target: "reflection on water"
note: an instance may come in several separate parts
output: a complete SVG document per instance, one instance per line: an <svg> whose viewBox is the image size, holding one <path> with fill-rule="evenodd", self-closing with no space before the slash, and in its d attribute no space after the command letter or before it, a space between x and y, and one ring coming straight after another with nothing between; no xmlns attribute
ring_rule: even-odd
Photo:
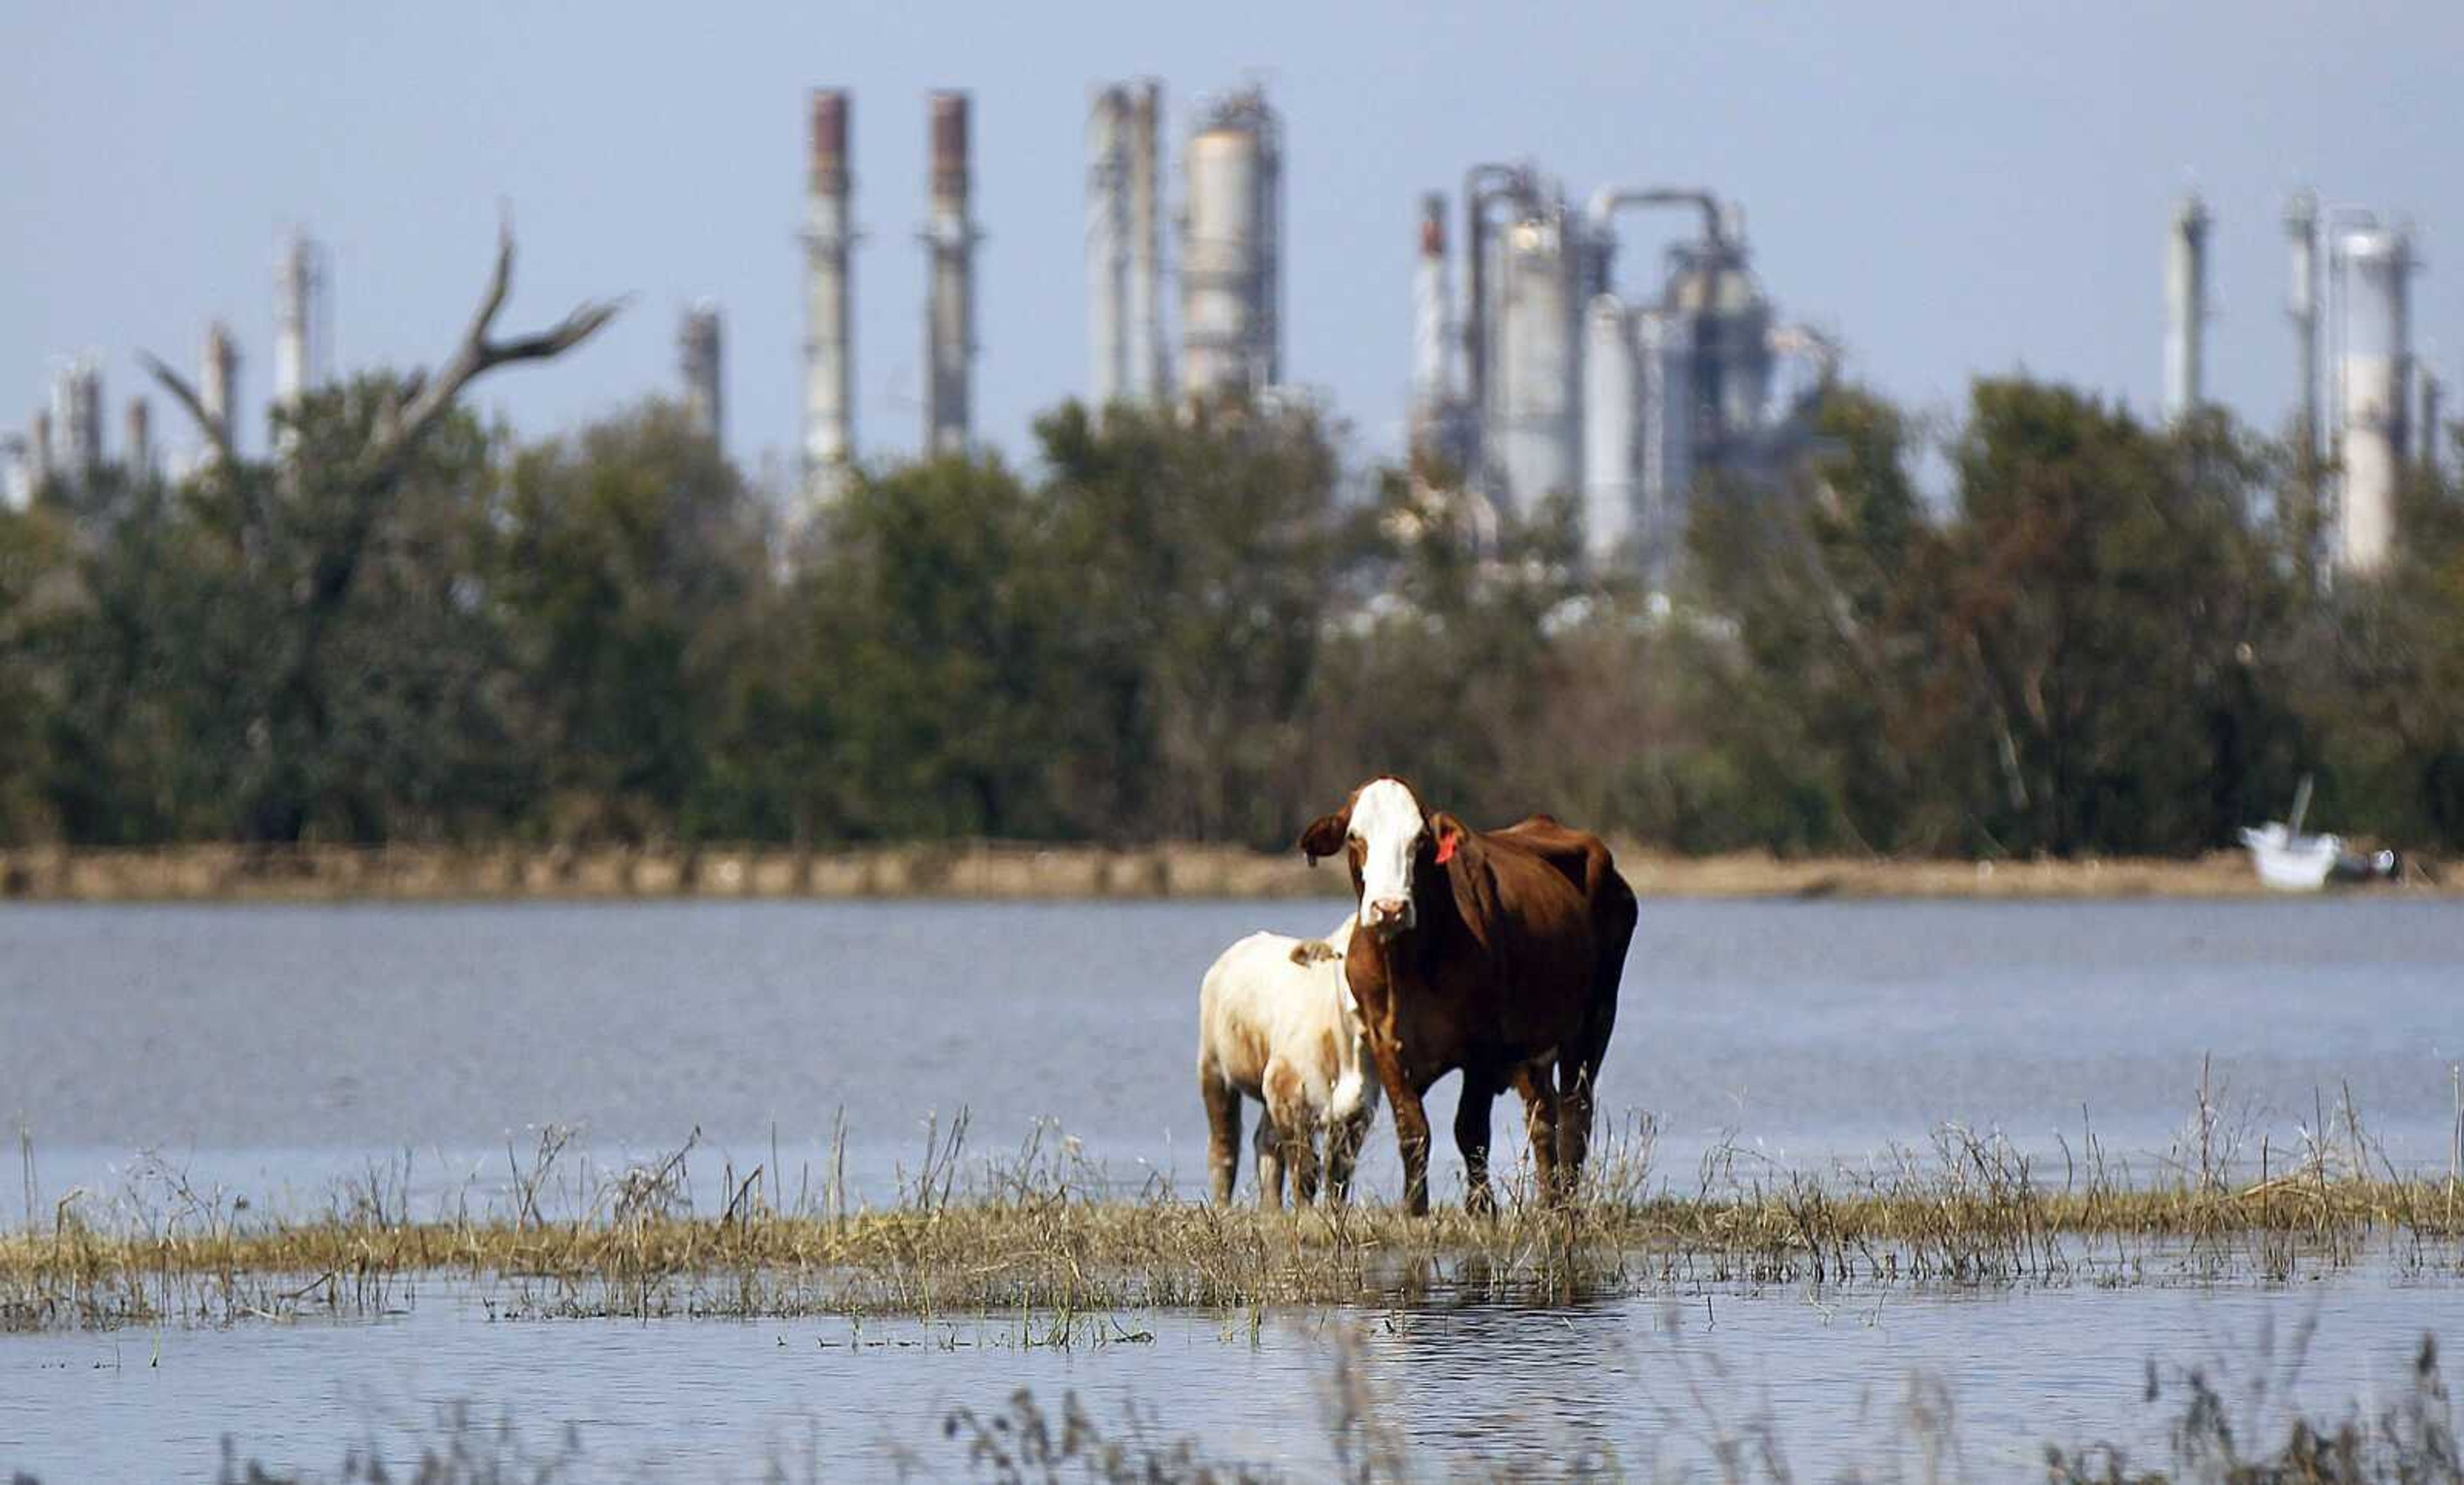
<svg viewBox="0 0 2464 1485"><path fill-rule="evenodd" d="M1154 1340L1058 1351L1023 1347L1014 1317L914 1322L491 1322L473 1297L438 1286L386 1321L118 1334L0 1337L0 1465L56 1480L203 1475L227 1432L270 1468L333 1471L355 1442L416 1440L444 1406L470 1399L482 1425L510 1418L538 1453L554 1453L569 1426L598 1470L754 1479L771 1455L885 1471L908 1449L953 1474L964 1463L941 1445L938 1423L954 1406L997 1409L1022 1385L1053 1408L1073 1389L1108 1428L1137 1412L1165 1436L1197 1435L1214 1454L1325 1473L1337 1332L1356 1335L1357 1371L1376 1416L1433 1474L1478 1460L1614 1459L1633 1471L1705 1465L1719 1439L1771 1437L1795 1464L1916 1473L1910 1400L1949 1403L1948 1443L1990 1477L2039 1463L2041 1442L2114 1441L2158 1462L2182 1392L2145 1402L2147 1361L2208 1364L2246 1438L2280 1441L2290 1401L2315 1415L2381 1407L2400 1394L2421 1331L2443 1328L2450 1293L2405 1290L2379 1274L2290 1288L2023 1289L1974 1294L1725 1294L1550 1310L1504 1308L1269 1316L1254 1335L1242 1318L1140 1314L1127 1329Z"/></svg>

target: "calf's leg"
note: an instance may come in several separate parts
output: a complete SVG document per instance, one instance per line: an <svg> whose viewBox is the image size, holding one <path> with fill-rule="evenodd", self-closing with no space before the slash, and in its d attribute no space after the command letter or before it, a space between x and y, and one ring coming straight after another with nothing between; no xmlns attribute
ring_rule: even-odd
<svg viewBox="0 0 2464 1485"><path fill-rule="evenodd" d="M1283 1139L1270 1107L1262 1112L1253 1140L1258 1174L1260 1206L1266 1208L1278 1208L1282 1206L1285 1170Z"/></svg>
<svg viewBox="0 0 2464 1485"><path fill-rule="evenodd" d="M1268 1120L1276 1134L1278 1155L1291 1181L1293 1206L1303 1206L1314 1201L1319 1182L1314 1140L1317 1114L1308 1098L1306 1087L1298 1070L1279 1056L1270 1060L1263 1081Z"/></svg>
<svg viewBox="0 0 2464 1485"><path fill-rule="evenodd" d="M1239 1090L1214 1075L1211 1070L1201 1067L1199 1076L1201 1097L1208 1122L1211 1199L1219 1206L1229 1204L1236 1184L1240 1154L1242 1113L1242 1096Z"/></svg>

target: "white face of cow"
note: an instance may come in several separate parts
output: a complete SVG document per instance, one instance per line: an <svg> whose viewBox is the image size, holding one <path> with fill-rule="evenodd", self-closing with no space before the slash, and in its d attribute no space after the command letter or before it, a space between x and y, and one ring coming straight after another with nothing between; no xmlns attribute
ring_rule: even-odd
<svg viewBox="0 0 2464 1485"><path fill-rule="evenodd" d="M1406 786L1393 779L1376 779L1360 789L1351 809L1349 836L1362 845L1360 923L1382 940L1415 926L1414 871L1419 846L1428 830L1420 805Z"/></svg>

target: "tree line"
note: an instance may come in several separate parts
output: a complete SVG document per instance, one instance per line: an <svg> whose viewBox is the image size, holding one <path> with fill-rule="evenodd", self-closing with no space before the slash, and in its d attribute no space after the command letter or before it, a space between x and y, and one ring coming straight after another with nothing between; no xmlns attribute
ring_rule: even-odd
<svg viewBox="0 0 2464 1485"><path fill-rule="evenodd" d="M2423 474L2405 491L2399 561L2366 583L2318 569L2320 470L2214 411L2163 430L2079 390L2024 380L1979 381L1956 426L1936 435L1869 390L1834 390L1813 453L1778 481L1701 491L1681 583L1665 596L1585 568L1570 511L1552 503L1515 522L1474 521L1444 470L1349 467L1339 431L1309 410L1058 409L1039 421L1025 469L987 453L861 470L826 514L792 526L677 409L653 402L567 436L530 443L449 408L385 469L363 458L418 382L374 374L315 393L286 415L280 463L221 462L171 482L113 470L47 484L27 512L0 512L0 842L830 842L980 837L1062 841L1210 840L1274 848L1368 774L1397 770L1458 813L1498 823L1539 809L1678 850L1965 855L2194 854L2281 810L2308 772L2320 825L2427 850L2464 846L2464 491ZM1947 502L1928 504L1916 475L1929 449L1947 460Z"/></svg>

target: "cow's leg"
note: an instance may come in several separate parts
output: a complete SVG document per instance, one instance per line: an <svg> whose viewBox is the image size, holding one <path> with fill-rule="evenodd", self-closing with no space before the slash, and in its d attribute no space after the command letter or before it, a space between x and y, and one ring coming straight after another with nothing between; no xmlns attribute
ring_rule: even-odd
<svg viewBox="0 0 2464 1485"><path fill-rule="evenodd" d="M1520 1066L1513 1075L1513 1084L1524 1104L1527 1128L1539 1193L1545 1202L1554 1203L1561 1197L1559 1150L1570 1117L1551 1080L1550 1065L1544 1062Z"/></svg>
<svg viewBox="0 0 2464 1485"><path fill-rule="evenodd" d="M1316 1112L1309 1102L1299 1071L1279 1056L1269 1061L1264 1080L1267 1116L1278 1137L1278 1153L1291 1182L1293 1206L1306 1206L1315 1199L1318 1183L1315 1139Z"/></svg>
<svg viewBox="0 0 2464 1485"><path fill-rule="evenodd" d="M1556 1130L1558 1155L1566 1194L1571 1197L1579 1186L1594 1117L1595 1077L1598 1062L1595 1056L1562 1062L1558 1069L1562 1110ZM1546 1085L1545 1071L1538 1081Z"/></svg>
<svg viewBox="0 0 2464 1485"><path fill-rule="evenodd" d="M1258 1173L1260 1206L1266 1208L1278 1208L1282 1206L1285 1170L1282 1136L1276 1125L1272 1107L1263 1109L1253 1139Z"/></svg>
<svg viewBox="0 0 2464 1485"><path fill-rule="evenodd" d="M1424 1086L1416 1087L1389 1058L1381 1055L1377 1059L1380 1081L1393 1111L1398 1155L1404 1176L1404 1204L1408 1213L1424 1216L1428 1211L1427 1168L1430 1130L1423 1101Z"/></svg>
<svg viewBox="0 0 2464 1485"><path fill-rule="evenodd" d="M1492 1104L1498 1091L1496 1084L1466 1068L1463 1073L1460 1099L1454 1120L1455 1140L1464 1164L1466 1184L1465 1210L1475 1214L1493 1214L1495 1204L1488 1170Z"/></svg>
<svg viewBox="0 0 2464 1485"><path fill-rule="evenodd" d="M1243 1096L1237 1088L1218 1077L1211 1070L1201 1067L1199 1074L1200 1089L1209 1127L1209 1164L1212 1200L1219 1206L1229 1204L1236 1184L1240 1154Z"/></svg>
<svg viewBox="0 0 2464 1485"><path fill-rule="evenodd" d="M1602 896L1593 997L1588 1025L1579 1043L1559 1062L1558 1075L1564 1112L1559 1130L1559 1154L1570 1196L1579 1186L1594 1122L1598 1075L1613 1033L1623 970L1639 918L1638 903L1625 881L1612 875Z"/></svg>

